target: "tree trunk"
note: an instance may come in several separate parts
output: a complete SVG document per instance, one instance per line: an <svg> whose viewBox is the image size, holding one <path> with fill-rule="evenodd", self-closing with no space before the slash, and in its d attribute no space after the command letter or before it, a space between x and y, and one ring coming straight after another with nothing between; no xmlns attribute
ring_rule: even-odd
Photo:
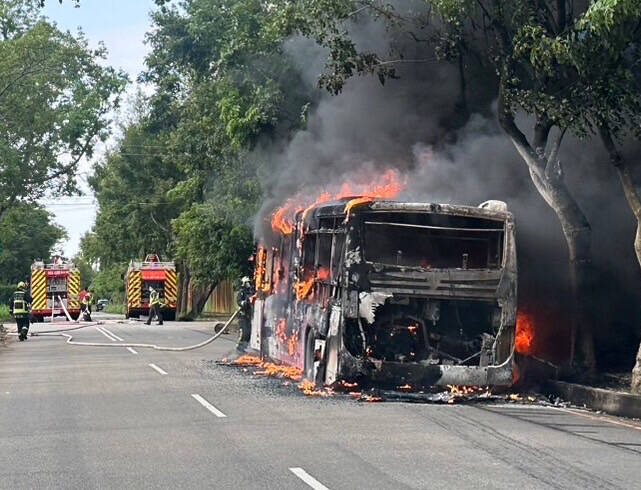
<svg viewBox="0 0 641 490"><path fill-rule="evenodd" d="M634 182L632 172L627 161L623 158L616 145L608 128L604 126L600 126L599 131L603 143L607 150L612 164L616 170L622 185L626 199L633 214L637 222L637 226L634 244L634 248L638 263L641 267L641 192ZM641 394L641 344L637 353L635 365L632 371L631 387L631 391L637 394Z"/></svg>
<svg viewBox="0 0 641 490"><path fill-rule="evenodd" d="M527 166L535 188L558 217L567 246L569 258L571 297L571 345L570 360L576 369L592 374L596 366L591 316L588 310L588 305L592 304L591 295L592 268L591 263L591 227L585 215L567 187L563 177L563 170L557 155L565 132L560 131L546 156L550 131L553 125L545 116L537 117L533 147L514 121L514 114L506 102L502 89L499 95L498 115L501 126L509 136Z"/></svg>
<svg viewBox="0 0 641 490"><path fill-rule="evenodd" d="M190 288L192 288L192 299L189 311L184 316L190 319L196 319L201 314L206 303L218 283L213 283L205 286L192 286L190 283Z"/></svg>
<svg viewBox="0 0 641 490"><path fill-rule="evenodd" d="M179 276L177 311L177 318L181 318L189 309L189 286L191 277L189 269L181 262L177 264Z"/></svg>

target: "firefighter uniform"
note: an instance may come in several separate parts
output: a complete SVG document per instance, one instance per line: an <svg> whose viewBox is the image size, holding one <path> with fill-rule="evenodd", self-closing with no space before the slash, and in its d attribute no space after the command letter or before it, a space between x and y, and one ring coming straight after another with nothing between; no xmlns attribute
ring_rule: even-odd
<svg viewBox="0 0 641 490"><path fill-rule="evenodd" d="M91 292L87 292L82 296L81 303L81 310L86 316L87 321L91 321L92 307L93 300L93 296Z"/></svg>
<svg viewBox="0 0 641 490"><path fill-rule="evenodd" d="M31 296L24 282L20 282L17 287L17 289L14 293L10 305L10 310L16 321L20 341L26 341L30 324L30 308L32 301Z"/></svg>
<svg viewBox="0 0 641 490"><path fill-rule="evenodd" d="M250 279L244 276L241 280L241 287L237 296L237 303L240 308L239 319L239 325L238 350L244 350L250 339L251 331L252 303L252 298L254 294Z"/></svg>
<svg viewBox="0 0 641 490"><path fill-rule="evenodd" d="M146 323L148 325L150 325L155 316L158 320L158 324L163 326L163 320L161 308L162 303L158 292L152 288L150 288L150 311L148 319Z"/></svg>

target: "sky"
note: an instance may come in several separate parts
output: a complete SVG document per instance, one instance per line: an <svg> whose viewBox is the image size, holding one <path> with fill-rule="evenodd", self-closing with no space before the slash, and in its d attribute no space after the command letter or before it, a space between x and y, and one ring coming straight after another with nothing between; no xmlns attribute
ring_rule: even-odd
<svg viewBox="0 0 641 490"><path fill-rule="evenodd" d="M128 73L133 82L144 67L144 58L149 49L144 44L144 37L150 26L149 13L154 5L153 0L81 0L80 8L75 8L73 2L66 0L61 4L56 0L48 0L43 11L44 15L57 24L60 29L69 30L74 34L80 27L90 43L91 47L96 47L102 40L109 53L106 61L109 65L122 69ZM95 218L96 210L93 197L88 192L85 180L86 173L91 171L93 161L85 161L80 170L79 184L85 193L82 197L63 198L44 202L48 210L54 214L57 222L67 230L68 240L61 245L65 256L72 257L78 252L80 239L83 234L91 229ZM100 158L101 149L97 150L95 158ZM129 93L134 93L134 85L129 87Z"/></svg>

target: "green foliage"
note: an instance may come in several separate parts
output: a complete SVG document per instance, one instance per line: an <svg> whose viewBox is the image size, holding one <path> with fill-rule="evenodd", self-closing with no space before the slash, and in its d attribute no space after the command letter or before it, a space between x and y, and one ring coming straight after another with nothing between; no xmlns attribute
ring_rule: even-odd
<svg viewBox="0 0 641 490"><path fill-rule="evenodd" d="M248 274L250 269L249 257L254 249L254 245L251 229L242 225L236 225L223 217L209 204L204 204L193 207L174 222L174 229L178 238L177 255L190 269L196 282L202 284L215 284L223 280L235 278Z"/></svg>
<svg viewBox="0 0 641 490"><path fill-rule="evenodd" d="M152 250L175 259L202 285L246 272L253 243L249 223L257 208L261 192L257 177L257 165L245 156L262 139L286 137L301 126L300 112L312 102L298 73L282 50L282 43L289 35L285 26L279 26L280 14L273 6L257 0L187 0L178 4L157 0L159 8L152 16L154 29L147 35L151 51L146 61L147 71L142 77L155 87L154 94L138 104L135 119L123 131L124 136L112 153L97 168L91 183L100 206L95 227L83 240L83 254L104 266L125 262Z"/></svg>
<svg viewBox="0 0 641 490"><path fill-rule="evenodd" d="M110 300L115 303L122 304L125 299L125 283L123 277L128 267L123 264L118 265L114 265L108 268L102 269L96 273L89 287L94 291L96 299L101 299L105 298Z"/></svg>
<svg viewBox="0 0 641 490"><path fill-rule="evenodd" d="M8 305L16 289L16 284L2 285L0 283L0 305Z"/></svg>
<svg viewBox="0 0 641 490"><path fill-rule="evenodd" d="M0 256L0 276L2 283L14 285L21 281L25 281L29 279L31 264L36 260L49 260L56 245L67 236L65 231L53 222L53 216L43 208L33 205L19 204L6 213L5 218L0 224L0 242L4 246Z"/></svg>
<svg viewBox="0 0 641 490"><path fill-rule="evenodd" d="M82 245L83 254L92 262L99 261L104 268L113 264L126 263L131 259L140 258L151 251L164 255L170 254L171 239L170 221L178 215L184 203L174 190L185 176L175 164L165 160L165 141L162 134L154 130L147 122L135 122L123 130L124 134L117 147L104 161L95 167L95 174L89 180L99 205L99 211L92 232L83 238Z"/></svg>
<svg viewBox="0 0 641 490"><path fill-rule="evenodd" d="M120 303L118 304L114 303L110 303L103 310L105 313L116 314L124 315L126 312L126 307L124 304Z"/></svg>
<svg viewBox="0 0 641 490"><path fill-rule="evenodd" d="M34 202L47 192L69 194L75 191L75 175L80 158L91 156L96 142L107 134L107 113L117 107L126 79L125 75L101 64L106 54L104 48L91 50L85 37L61 32L54 26L36 17L30 6L33 2L15 0L0 9L0 27L12 32L0 41L0 159L3 163L0 169L0 219L13 204L20 201Z"/></svg>
<svg viewBox="0 0 641 490"><path fill-rule="evenodd" d="M79 269L81 280L81 289L88 289L93 280L96 273L95 272L90 264L83 258L81 254L76 255L72 260L75 266Z"/></svg>
<svg viewBox="0 0 641 490"><path fill-rule="evenodd" d="M0 304L0 322L4 321L8 321L12 319L8 306L4 304Z"/></svg>

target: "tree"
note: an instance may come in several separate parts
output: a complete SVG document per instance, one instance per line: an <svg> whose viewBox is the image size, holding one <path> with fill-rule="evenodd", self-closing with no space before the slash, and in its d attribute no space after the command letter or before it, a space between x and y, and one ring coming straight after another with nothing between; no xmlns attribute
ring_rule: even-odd
<svg viewBox="0 0 641 490"><path fill-rule="evenodd" d="M91 157L96 140L104 139L107 133L109 111L118 106L119 98L126 81L126 76L100 64L105 57L105 49L90 50L86 39L59 31L55 26L33 16L32 2L15 0L0 9L0 26L8 32L0 44L0 220L16 202L35 202L47 192L54 194L69 194L75 191L75 176L78 164L83 157Z"/></svg>
<svg viewBox="0 0 641 490"><path fill-rule="evenodd" d="M191 286L195 286L193 302L191 311L183 311L184 317L192 317L200 313L205 303L216 286L223 280L250 274L250 264L248 260L254 249L254 243L251 231L248 227L241 224L234 225L230 220L226 219L209 204L194 206L172 223L177 236L177 257L183 261L189 271L193 271Z"/></svg>
<svg viewBox="0 0 641 490"><path fill-rule="evenodd" d="M143 258L145 254L154 252L165 256L171 255L172 237L170 221L178 216L184 204L180 199L172 199L170 193L185 177L174 163L165 161L166 152L162 136L143 121L137 121L124 129L124 134L117 147L106 156L105 160L94 167L95 173L89 180L99 206L96 222L90 235L83 238L83 252L90 260L99 262L102 268L113 264L126 263L135 258Z"/></svg>
<svg viewBox="0 0 641 490"><path fill-rule="evenodd" d="M123 304L125 301L125 284L123 280L123 276L127 269L127 264L115 264L107 268L104 268L96 273L90 285L91 289L94 291L97 298L106 298L117 304Z"/></svg>
<svg viewBox="0 0 641 490"><path fill-rule="evenodd" d="M571 103L561 107L564 119L571 121L570 127L581 136L597 133L603 143L621 183L624 194L637 224L636 236L633 242L637 260L641 267L641 191L635 181L633 163L624 157L619 145L627 137L641 137L641 51L641 4L633 0L600 0L594 2L583 16L560 38L552 39L544 35L538 36L534 45L538 55L534 66L543 75L558 67L569 72L574 80ZM632 374L631 390L641 394L641 345Z"/></svg>
<svg viewBox="0 0 641 490"><path fill-rule="evenodd" d="M67 236L63 228L53 223L53 216L43 208L32 205L21 204L11 209L0 224L0 241L2 248L0 255L0 277L2 277L2 283L15 285L18 281L25 281L29 279L31 265L36 260L49 261L55 246Z"/></svg>
<svg viewBox="0 0 641 490"><path fill-rule="evenodd" d="M72 260L73 264L77 267L80 273L81 285L81 289L85 290L89 288L96 274L92 266L82 255L82 253L78 253Z"/></svg>
<svg viewBox="0 0 641 490"><path fill-rule="evenodd" d="M592 272L591 227L583 211L566 184L559 151L568 129L584 137L586 117L579 118L571 108L585 99L584 86L577 83L577 71L560 64L554 59L569 37L578 36L584 17L600 10L596 7L590 12L583 3L561 0L534 2L519 0L508 2L497 0L428 0L424 9L395 10L392 6L366 0L355 4L347 0L325 0L321 2L310 1L278 3L285 19L277 26L291 33L297 32L312 38L328 49L327 71L320 78L320 84L333 93L339 93L349 77L372 73L383 82L398 75L398 67L408 63L438 62L453 63L459 68L462 106L465 107L467 80L478 67L489 75L498 104L498 122L514 145L528 170L535 188L557 216L567 244L572 292L571 304L574 360L578 366L593 370L595 362L591 316L589 310ZM350 34L350 28L365 17L385 21L392 27L417 41L411 46L402 42L387 57L368 50L368 46L359 47ZM515 122L519 111L528 114L533 122L531 131ZM607 11L606 19L616 24L616 16ZM613 3L596 1L595 5Z"/></svg>

